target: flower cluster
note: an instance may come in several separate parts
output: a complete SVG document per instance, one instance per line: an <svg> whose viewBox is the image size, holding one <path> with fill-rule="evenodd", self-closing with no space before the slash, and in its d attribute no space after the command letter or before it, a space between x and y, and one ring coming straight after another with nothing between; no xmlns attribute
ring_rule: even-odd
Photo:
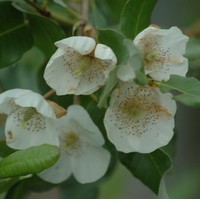
<svg viewBox="0 0 200 200"><path fill-rule="evenodd" d="M103 147L105 141L99 129L94 123L85 109L79 105L71 105L66 109L36 93L30 90L20 89L13 89L5 92L0 95L0 114L6 114L7 118L5 126L5 133L7 145L12 148L17 149L25 149L32 146L37 146L41 144L51 144L59 147L61 155L57 162L51 167L39 173L38 176L47 181L53 183L59 183L64 181L72 174L78 182L84 183L94 182L103 176L107 171L111 157L110 152ZM109 107L107 108L103 122L107 132L107 137L115 146L117 150L127 153L132 152L149 153L167 144L171 139L173 135L174 121L174 117L176 110L176 105L170 93L161 93L159 87L150 85L141 86L134 82L135 75L133 70L127 70L126 68L120 67L118 84L111 95ZM49 86L56 91L56 95L88 95L92 94L105 84L111 71L116 68L117 59L111 48L103 44L97 44L93 38L81 36L76 36L64 39L55 43L58 49L49 60L44 73L44 78ZM175 74L185 76L188 68L188 61L183 56L188 38L182 34L178 28L174 27L167 30L153 27L149 27L136 36L132 43L143 53L144 63L144 69L146 76L156 81L165 81L169 80L171 74Z"/></svg>

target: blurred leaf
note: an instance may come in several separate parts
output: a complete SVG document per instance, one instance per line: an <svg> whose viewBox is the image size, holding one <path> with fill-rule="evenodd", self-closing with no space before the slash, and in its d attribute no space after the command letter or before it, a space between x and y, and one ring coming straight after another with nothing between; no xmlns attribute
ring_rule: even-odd
<svg viewBox="0 0 200 200"><path fill-rule="evenodd" d="M114 70L109 74L109 78L108 78L106 83L101 94L99 99L98 106L100 108L107 108L107 101L109 96L116 85L118 81L116 74L116 70Z"/></svg>
<svg viewBox="0 0 200 200"><path fill-rule="evenodd" d="M200 81L192 77L184 77L176 75L171 75L170 80L166 82L162 82L158 84L160 85L162 90L175 90L180 92L183 94L177 95L174 98L184 104L188 106L196 107L200 107Z"/></svg>
<svg viewBox="0 0 200 200"><path fill-rule="evenodd" d="M90 5L91 5L90 11L89 16L90 14L90 20L94 25L99 27L104 28L110 27L118 24L122 10L127 1L128 0L92 0Z"/></svg>
<svg viewBox="0 0 200 200"><path fill-rule="evenodd" d="M122 13L120 22L121 26L121 30L128 38L133 39L137 34L150 25L151 19L151 14L154 7L157 1L158 0L129 0L126 5Z"/></svg>
<svg viewBox="0 0 200 200"><path fill-rule="evenodd" d="M64 38L65 36L65 35L62 29L57 24L50 20L46 18L41 16L33 15L29 14L27 17L29 21L30 25L31 32L32 32L35 44L39 49L43 51L43 52L46 56L48 60L50 57L55 51L57 49L54 44L57 41Z"/></svg>
<svg viewBox="0 0 200 200"><path fill-rule="evenodd" d="M124 39L126 39L126 37L122 34L121 33L116 31L117 30L107 29L100 29L98 30L99 34L99 41L104 44L105 44L111 48L113 50L117 57L118 63L118 65L123 63L127 61L128 57L128 51L124 43Z"/></svg>
<svg viewBox="0 0 200 200"><path fill-rule="evenodd" d="M11 177L24 175L32 173L37 173L51 166L56 162L60 155L59 148L56 146L44 144L39 146L31 147L27 149L18 151L12 154L0 161L0 177L6 178L7 177Z"/></svg>
<svg viewBox="0 0 200 200"><path fill-rule="evenodd" d="M163 176L171 167L171 160L168 155L163 152L163 151L159 149L149 154L131 153L127 154L121 153L119 153L119 157L121 161L122 164L129 169L131 173L148 187L154 192L158 195L160 183Z"/></svg>
<svg viewBox="0 0 200 200"><path fill-rule="evenodd" d="M187 44L185 56L190 60L196 60L200 58L200 45L199 40L198 40L195 38L190 38Z"/></svg>
<svg viewBox="0 0 200 200"><path fill-rule="evenodd" d="M98 182L86 184L82 184L78 183L75 179L71 177L71 178L66 181L63 183L59 185L59 192L60 196L59 197L63 199L96 199L98 194Z"/></svg>
<svg viewBox="0 0 200 200"><path fill-rule="evenodd" d="M8 147L5 141L4 140L0 140L0 157L2 157L2 158L6 157L11 154L15 152L16 151Z"/></svg>
<svg viewBox="0 0 200 200"><path fill-rule="evenodd" d="M10 187L11 189L12 185L14 185L18 180L18 178L6 178L4 179L0 179L0 194L8 190L9 190Z"/></svg>
<svg viewBox="0 0 200 200"><path fill-rule="evenodd" d="M13 89L14 88L18 88L31 89L38 92L40 91L39 87L40 85L39 80L38 82L39 77L38 75L39 71L44 64L45 60L44 54L38 49L34 47L32 49L25 53L21 59L16 63L13 65L6 68L0 70L0 86L1 86L3 90Z"/></svg>
<svg viewBox="0 0 200 200"><path fill-rule="evenodd" d="M21 12L17 11L16 9L11 6L10 2L6 1L4 2L0 2L0 55L0 67L4 67L11 64L12 63L17 61L26 51L32 47L33 43L32 37L30 32L28 28L28 23L24 18Z"/></svg>

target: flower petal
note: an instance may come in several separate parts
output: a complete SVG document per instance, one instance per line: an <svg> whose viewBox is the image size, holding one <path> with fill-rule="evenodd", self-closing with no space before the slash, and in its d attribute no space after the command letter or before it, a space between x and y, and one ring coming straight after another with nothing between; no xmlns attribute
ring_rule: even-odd
<svg viewBox="0 0 200 200"><path fill-rule="evenodd" d="M68 178L69 178L72 173L71 167L70 164L70 158L69 156L65 154L61 154L60 157L56 163L51 167L39 173L38 176L44 180L48 182L53 183L55 184L60 183L64 181Z"/></svg>
<svg viewBox="0 0 200 200"><path fill-rule="evenodd" d="M72 166L73 174L77 181L81 183L88 183L96 181L102 177L106 172L109 165L110 159L110 153L106 150L101 147L86 146L79 155L75 157L71 157L71 162Z"/></svg>
<svg viewBox="0 0 200 200"><path fill-rule="evenodd" d="M47 117L54 119L56 119L56 116L53 109L49 104L40 94L34 92L30 92L26 94L24 94L24 95L17 98L16 98L14 102L18 105L22 107L32 107L36 109L39 113Z"/></svg>
<svg viewBox="0 0 200 200"><path fill-rule="evenodd" d="M172 27L169 29L161 29L153 27L148 27L143 31L136 36L134 40L134 44L141 49L144 54L144 63L145 73L150 75L153 78L158 81L166 81L170 79L170 74L174 74L184 76L186 75L188 68L188 63L187 59L183 57L186 48L186 44L188 40L188 37L182 34L182 32L176 27Z"/></svg>
<svg viewBox="0 0 200 200"><path fill-rule="evenodd" d="M69 126L75 131L82 134L79 135L84 138L84 140L93 145L100 146L104 144L104 139L99 129L94 123L88 113L82 106L78 105L72 105L68 107L66 116L62 117L60 120L61 125L59 126L64 126L64 129L67 130L69 129Z"/></svg>
<svg viewBox="0 0 200 200"><path fill-rule="evenodd" d="M20 89L11 89L13 90L8 90L0 94L0 113L9 114L13 109L14 103L13 105L13 100L17 98L21 97L27 94L29 94L33 91L30 90Z"/></svg>
<svg viewBox="0 0 200 200"><path fill-rule="evenodd" d="M60 48L64 50L68 50L68 47L72 48L76 51L82 55L86 55L91 53L94 50L96 43L94 39L89 37L83 36L74 36L56 42L55 45Z"/></svg>
<svg viewBox="0 0 200 200"><path fill-rule="evenodd" d="M40 114L39 113L32 116L31 117L28 121L23 121L24 114L29 108L20 108L16 110L15 111L15 112L9 115L6 122L5 132L7 145L12 148L17 149L24 149L33 146L37 146L43 144L48 144L57 145L59 144L56 127L55 120L46 118Z"/></svg>
<svg viewBox="0 0 200 200"><path fill-rule="evenodd" d="M130 65L122 65L124 66L120 66L117 71L117 77L121 80L125 82L130 81L132 81L135 77L135 73L133 69Z"/></svg>
<svg viewBox="0 0 200 200"><path fill-rule="evenodd" d="M112 97L112 103L106 112L104 120L104 124L108 135L109 140L116 146L117 150L127 153L132 152L149 153L167 144L171 139L173 135L174 121L174 116L176 109L176 105L174 100L172 100L172 94L162 94L158 88L145 87L139 86L133 83L127 83L122 85L122 87L116 91Z"/></svg>
<svg viewBox="0 0 200 200"><path fill-rule="evenodd" d="M117 63L117 59L114 53L111 48L103 44L97 44L95 49L94 54L95 57L100 59L103 60L111 60L112 62L112 64L110 65L115 66Z"/></svg>

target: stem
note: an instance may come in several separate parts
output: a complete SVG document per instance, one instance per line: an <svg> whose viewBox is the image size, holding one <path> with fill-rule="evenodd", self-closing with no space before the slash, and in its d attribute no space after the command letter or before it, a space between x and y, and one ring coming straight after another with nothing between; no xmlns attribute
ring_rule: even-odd
<svg viewBox="0 0 200 200"><path fill-rule="evenodd" d="M55 93L55 91L56 90L52 89L50 90L45 94L42 96L46 99L47 99Z"/></svg>

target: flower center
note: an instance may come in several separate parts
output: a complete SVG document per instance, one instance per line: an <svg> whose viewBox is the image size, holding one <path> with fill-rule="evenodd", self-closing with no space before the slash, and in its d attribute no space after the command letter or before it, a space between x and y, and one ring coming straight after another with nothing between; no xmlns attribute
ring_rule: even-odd
<svg viewBox="0 0 200 200"><path fill-rule="evenodd" d="M83 57L79 63L79 65L75 71L76 75L79 76L80 76L88 70L91 65L92 58L89 56L83 56Z"/></svg>
<svg viewBox="0 0 200 200"><path fill-rule="evenodd" d="M23 117L21 121L21 126L24 127L25 127L27 122L36 114L37 114L37 112L35 108L30 108L26 110L25 111L23 115Z"/></svg>
<svg viewBox="0 0 200 200"><path fill-rule="evenodd" d="M72 131L67 133L66 133L62 135L61 134L60 141L60 146L62 151L65 152L70 155L75 154L77 153L81 146L80 142L80 138L78 134Z"/></svg>
<svg viewBox="0 0 200 200"><path fill-rule="evenodd" d="M150 52L151 53L147 53L145 56L145 62L149 64L153 62L157 59L157 56L156 52Z"/></svg>

